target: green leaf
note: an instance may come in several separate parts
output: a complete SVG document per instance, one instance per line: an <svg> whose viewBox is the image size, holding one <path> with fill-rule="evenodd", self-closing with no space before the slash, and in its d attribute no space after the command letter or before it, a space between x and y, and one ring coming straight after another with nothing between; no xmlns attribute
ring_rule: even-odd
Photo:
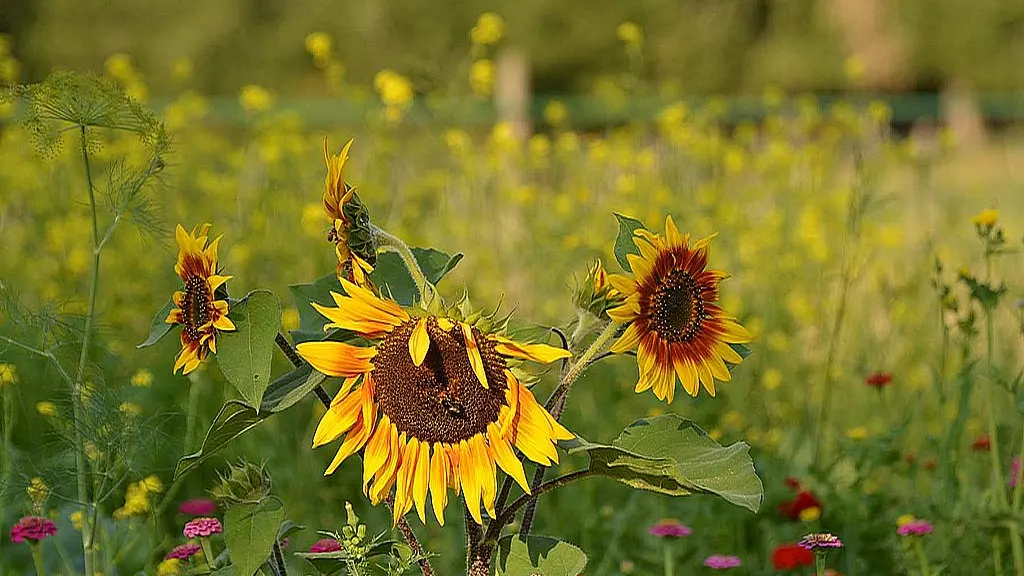
<svg viewBox="0 0 1024 576"><path fill-rule="evenodd" d="M324 335L323 327L329 321L312 307L311 302L315 302L324 306L337 306L329 292L345 293L334 272L319 278L312 283L290 285L289 288L293 296L295 305L299 315L299 329L291 333L296 344L305 341L313 341L323 339Z"/></svg>
<svg viewBox="0 0 1024 576"><path fill-rule="evenodd" d="M751 355L752 353L751 349L747 346L743 344L729 343L728 345L742 358L740 359L745 359ZM733 364L725 361L725 364L730 372L739 364Z"/></svg>
<svg viewBox="0 0 1024 576"><path fill-rule="evenodd" d="M546 536L527 536L525 540L520 536L508 535L498 540L498 556L496 570L496 576L578 576L582 574L587 563L587 555L574 545Z"/></svg>
<svg viewBox="0 0 1024 576"><path fill-rule="evenodd" d="M570 453L585 452L591 457L590 470L633 487L674 496L682 496L699 493L717 495L732 503L757 513L763 498L763 487L749 455L749 446L741 441L725 448L713 440L706 433L692 422L673 413L652 418L638 420L625 429L610 445L593 444L581 438L565 443Z"/></svg>
<svg viewBox="0 0 1024 576"><path fill-rule="evenodd" d="M343 549L342 551L315 553L295 553L294 555L309 561L320 574L334 574L346 568L348 555ZM366 556L368 560L378 557L392 554L392 550L401 544L393 540L386 540L375 544L367 551Z"/></svg>
<svg viewBox="0 0 1024 576"><path fill-rule="evenodd" d="M632 271L626 256L628 254L634 254L639 255L639 251L636 246L633 240L634 234L637 229L645 228L641 221L616 213L614 215L618 222L619 230L614 245L614 255L617 261L622 268L627 271Z"/></svg>
<svg viewBox="0 0 1024 576"><path fill-rule="evenodd" d="M155 344L172 329L173 325L165 322L170 312L174 307L173 300L169 300L154 316L151 325L150 333L145 341L137 345L137 349L145 348Z"/></svg>
<svg viewBox="0 0 1024 576"><path fill-rule="evenodd" d="M263 395L270 383L271 363L275 345L275 338L280 328L281 308L276 295L266 290L257 290L250 293L229 311L229 318L235 323L236 331L217 333L217 360L222 372L250 406L260 406Z"/></svg>
<svg viewBox="0 0 1024 576"><path fill-rule="evenodd" d="M325 380L326 376L312 369L310 365L305 363L275 380L271 384L264 393L260 411L262 413L280 412L294 405Z"/></svg>
<svg viewBox="0 0 1024 576"><path fill-rule="evenodd" d="M257 414L256 410L240 401L231 400L224 405L214 420L205 438L199 451L183 457L178 461L175 471L174 478L176 479L192 470L212 455L222 449L228 444L258 424L272 413L268 412Z"/></svg>
<svg viewBox="0 0 1024 576"><path fill-rule="evenodd" d="M418 295L414 280L399 256L393 252L384 252L378 255L377 263L374 270L370 275L371 280L386 294L390 293L391 297L400 304L406 306L411 306ZM430 283L435 285L461 261L463 254L459 253L452 255L430 248L411 248L413 255L425 276Z"/></svg>
<svg viewBox="0 0 1024 576"><path fill-rule="evenodd" d="M305 525L300 525L290 520L285 520L280 527L277 535L277 539L279 542L293 534L306 529Z"/></svg>
<svg viewBox="0 0 1024 576"><path fill-rule="evenodd" d="M275 498L269 498L258 503L242 504L233 506L226 511L224 517L224 537L235 572L239 576L252 576L269 557L280 527L285 518L285 511L281 502Z"/></svg>

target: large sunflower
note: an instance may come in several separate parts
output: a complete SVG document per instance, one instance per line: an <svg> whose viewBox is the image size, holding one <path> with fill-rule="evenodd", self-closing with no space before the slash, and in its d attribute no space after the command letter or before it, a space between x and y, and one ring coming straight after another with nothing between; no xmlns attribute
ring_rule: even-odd
<svg viewBox="0 0 1024 576"><path fill-rule="evenodd" d="M355 193L355 188L344 182L343 173L353 141L349 140L338 155L330 155L328 141L324 139L324 152L327 170L323 203L331 228L328 234L328 240L334 244L337 260L337 270L339 277L345 277L361 286L367 284L367 274L373 270L372 245L367 248L371 242L359 225L361 220L369 220L365 210ZM360 251L365 252L364 257L359 256Z"/></svg>
<svg viewBox="0 0 1024 576"><path fill-rule="evenodd" d="M235 326L228 317L228 302L224 299L217 300L215 295L218 289L232 277L217 274L217 252L220 236L207 245L210 225L204 224L189 233L179 224L176 229L176 238L179 248L175 271L184 283L184 291L175 291L172 298L175 305L164 322L175 325L182 324L181 340L182 348L175 360L173 371L183 370L184 375L196 369L211 351L216 354L216 331L235 331Z"/></svg>
<svg viewBox="0 0 1024 576"><path fill-rule="evenodd" d="M371 348L331 341L299 343L297 352L321 373L346 379L314 434L314 448L346 437L325 474L332 474L344 460L364 447L363 486L372 503L377 504L395 489L394 517L396 521L414 506L424 522L428 491L437 521L443 525L448 488L464 493L469 513L481 524L480 503L494 517L497 465L529 492L523 468L512 448L518 448L527 458L544 466L559 462L554 443L575 437L548 414L511 370L521 360L547 363L569 356L569 351L542 344L523 344L444 316L427 315L416 317L392 301L379 298L370 291L341 278L347 296L331 293L338 307L313 306L331 322L324 327L347 329L375 342Z"/></svg>
<svg viewBox="0 0 1024 576"><path fill-rule="evenodd" d="M626 330L612 347L613 352L621 353L636 347L639 376L636 393L652 388L658 398L671 403L674 397L676 377L691 396L697 396L700 384L714 397L716 379L728 382L731 378L726 362L737 364L743 359L729 344L747 343L752 339L750 333L714 303L718 300L718 283L728 275L721 271L707 269L709 237L690 244L689 235L681 235L669 215L664 237L639 228L633 239L640 253L627 255L633 276L609 275L609 283L626 298L621 305L607 312L612 319L628 323Z"/></svg>

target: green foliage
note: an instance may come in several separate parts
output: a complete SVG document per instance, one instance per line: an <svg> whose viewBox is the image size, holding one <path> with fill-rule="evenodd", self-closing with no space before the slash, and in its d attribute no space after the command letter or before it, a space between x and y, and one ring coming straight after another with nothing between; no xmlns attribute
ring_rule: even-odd
<svg viewBox="0 0 1024 576"><path fill-rule="evenodd" d="M496 572L497 576L577 576L584 573L587 562L587 555L576 546L551 537L530 535L524 538L520 536L509 535L499 539Z"/></svg>
<svg viewBox="0 0 1024 576"><path fill-rule="evenodd" d="M136 346L139 348L145 348L153 345L159 342L174 326L165 321L174 306L173 300L168 300L166 304L154 315L149 335L146 340Z"/></svg>
<svg viewBox="0 0 1024 576"><path fill-rule="evenodd" d="M178 478L186 474L194 469L213 454L227 446L232 441L257 425L271 414L267 412L259 412L240 401L232 400L225 404L215 418L198 452L180 458L175 469L174 477Z"/></svg>
<svg viewBox="0 0 1024 576"><path fill-rule="evenodd" d="M234 569L236 576L252 576L268 558L281 526L285 519L285 511L281 502L275 498L267 498L258 502L232 505L224 514L224 537Z"/></svg>
<svg viewBox="0 0 1024 576"><path fill-rule="evenodd" d="M245 298L231 306L228 317L235 323L236 330L219 332L217 336L217 362L224 375L238 391L249 406L259 407L265 391L271 382L270 373L276 337L280 327L281 310L277 296L267 290L258 290L249 293Z"/></svg>
<svg viewBox="0 0 1024 576"><path fill-rule="evenodd" d="M637 229L644 229L643 223L633 218L617 213L614 215L618 222L619 228L614 244L614 253L616 260L625 271L631 271L631 267L626 257L627 254L639 255L639 251L634 242L634 234Z"/></svg>
<svg viewBox="0 0 1024 576"><path fill-rule="evenodd" d="M715 495L757 513L763 498L763 486L754 469L747 444L740 442L723 448L692 422L673 414L651 418L638 420L625 429L610 445L594 444L580 438L565 443L570 453L586 452L590 458L590 470L636 488L674 496L684 496L698 493Z"/></svg>
<svg viewBox="0 0 1024 576"><path fill-rule="evenodd" d="M393 252L386 252L379 255L375 269L370 275L371 280L386 294L390 294L393 299L399 303L406 306L412 305L418 293L413 278L399 256ZM450 255L432 248L412 248L411 251L428 282L435 285L444 277L453 270L463 257L461 253Z"/></svg>

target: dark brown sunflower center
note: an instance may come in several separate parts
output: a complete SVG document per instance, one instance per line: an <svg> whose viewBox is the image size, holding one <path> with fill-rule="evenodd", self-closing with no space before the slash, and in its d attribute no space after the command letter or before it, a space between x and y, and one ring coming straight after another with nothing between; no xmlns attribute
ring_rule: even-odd
<svg viewBox="0 0 1024 576"><path fill-rule="evenodd" d="M212 300L212 295L209 289L209 285L205 278L197 276L191 276L185 282L185 295L182 308L183 314L183 332L191 341L198 341L201 335L199 329L212 320L211 314Z"/></svg>
<svg viewBox="0 0 1024 576"><path fill-rule="evenodd" d="M375 384L375 399L381 409L400 431L421 441L455 443L486 431L488 424L497 421L501 407L505 404L506 362L494 349L494 345L475 329L471 330L480 351L489 387L485 389L477 379L469 360L465 338L459 326L444 331L434 318L429 318L426 325L431 344L423 362L419 367L414 365L410 352L409 341L417 320L412 320L394 329L377 347L378 353L373 360L375 367L372 373Z"/></svg>
<svg viewBox="0 0 1024 576"><path fill-rule="evenodd" d="M671 342L692 341L696 336L700 328L704 314L704 303L701 293L701 289L688 271L676 269L670 272L660 283L651 300L651 322L654 328L664 340Z"/></svg>

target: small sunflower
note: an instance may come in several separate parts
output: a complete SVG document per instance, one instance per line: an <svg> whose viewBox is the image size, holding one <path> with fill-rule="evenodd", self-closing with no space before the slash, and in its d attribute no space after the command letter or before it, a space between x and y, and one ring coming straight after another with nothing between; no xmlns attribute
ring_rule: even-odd
<svg viewBox="0 0 1024 576"><path fill-rule="evenodd" d="M330 155L328 141L324 139L324 151L327 170L323 203L331 227L327 239L334 244L338 263L338 275L363 286L368 283L367 274L372 272L375 259L371 241L365 227L369 220L367 212L356 194L355 188L344 182L343 173L353 141L349 140L338 155Z"/></svg>
<svg viewBox="0 0 1024 576"><path fill-rule="evenodd" d="M607 312L612 319L628 323L626 330L611 348L618 354L638 347L637 359L640 375L635 390L639 393L651 388L659 399L671 403L674 397L676 377L691 396L697 396L700 384L714 397L716 379L728 382L731 378L726 362L737 365L743 359L730 345L750 342L751 334L718 306L718 283L728 275L721 271L707 269L709 237L690 244L689 235L681 235L669 215L664 237L639 228L633 237L640 254L626 255L634 275L609 275L609 283L626 298L621 305Z"/></svg>
<svg viewBox="0 0 1024 576"><path fill-rule="evenodd" d="M220 236L207 245L209 224L194 228L190 235L179 223L176 229L176 238L179 248L175 270L184 283L184 291L176 291L173 295L174 307L164 322L174 325L182 324L181 340L182 348L175 360L173 371L183 370L184 375L196 369L211 351L216 354L216 331L235 331L234 323L227 317L228 305L224 291L217 292L232 276L217 275L217 252Z"/></svg>
<svg viewBox="0 0 1024 576"><path fill-rule="evenodd" d="M325 475L333 473L344 460L363 448L363 486L372 503L377 504L395 489L394 517L396 521L415 506L422 522L425 518L428 492L437 521L443 525L449 487L464 494L469 513L481 524L480 503L494 517L497 465L529 493L523 467L513 451L517 447L527 458L544 466L559 462L555 442L575 437L543 408L511 369L521 360L548 363L570 356L568 351L543 344L522 344L456 319L434 315L414 316L398 305L342 278L341 282L348 296L331 293L338 307L313 306L330 321L324 329L342 328L375 342L369 347L329 341L300 343L296 349L318 372L346 379L314 434L314 448L345 437Z"/></svg>

